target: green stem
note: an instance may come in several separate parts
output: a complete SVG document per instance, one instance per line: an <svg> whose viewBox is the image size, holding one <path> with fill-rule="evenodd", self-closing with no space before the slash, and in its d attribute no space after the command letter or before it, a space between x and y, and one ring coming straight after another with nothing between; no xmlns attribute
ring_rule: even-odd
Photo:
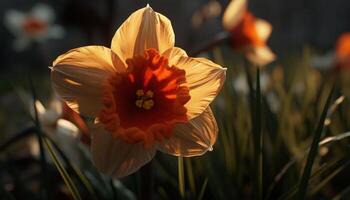
<svg viewBox="0 0 350 200"><path fill-rule="evenodd" d="M142 168L139 173L139 185L140 183L139 192L139 200L151 200L153 199L154 181L153 166L153 162L151 161L143 167Z"/></svg>

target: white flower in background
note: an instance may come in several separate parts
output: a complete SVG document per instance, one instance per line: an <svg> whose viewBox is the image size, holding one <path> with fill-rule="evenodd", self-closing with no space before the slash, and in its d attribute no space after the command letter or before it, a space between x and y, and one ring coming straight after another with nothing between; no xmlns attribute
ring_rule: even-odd
<svg viewBox="0 0 350 200"><path fill-rule="evenodd" d="M4 19L5 26L9 29L16 38L13 44L14 49L17 51L21 51L28 47L32 42L36 42L41 43L49 39L54 39L63 38L64 30L61 26L53 24L56 16L52 8L45 4L37 4L28 12L24 12L16 10L9 10L5 12Z"/></svg>
<svg viewBox="0 0 350 200"><path fill-rule="evenodd" d="M77 145L80 139L80 130L76 125L71 122L67 120L62 118L63 114L63 105L61 101L53 100L49 106L47 110L40 101L36 101L35 104L39 120L41 127L46 134L53 139L64 153L72 160L79 162L79 155L77 151ZM32 155L39 156L39 150L37 142L30 147ZM30 111L33 117L35 116L35 111L32 105Z"/></svg>
<svg viewBox="0 0 350 200"><path fill-rule="evenodd" d="M246 95L249 93L249 86L245 74L241 73L232 81L233 87L237 92ZM270 80L270 78L268 74L266 73L261 73L260 76L260 87L262 92L264 92L267 90ZM253 86L255 89L256 83L252 83L254 84Z"/></svg>

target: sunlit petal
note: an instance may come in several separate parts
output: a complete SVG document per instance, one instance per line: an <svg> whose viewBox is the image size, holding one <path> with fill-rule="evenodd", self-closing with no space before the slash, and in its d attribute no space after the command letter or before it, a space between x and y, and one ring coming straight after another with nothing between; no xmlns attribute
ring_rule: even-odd
<svg viewBox="0 0 350 200"><path fill-rule="evenodd" d="M113 53L110 49L100 46L88 46L86 47L74 49L60 56L54 61L51 73L52 85L55 90L67 103L71 108L82 115L95 116L101 107L101 95L102 85L104 84L105 80L111 73L125 70L125 67L117 55Z"/></svg>
<svg viewBox="0 0 350 200"><path fill-rule="evenodd" d="M275 60L275 55L268 46L259 46L257 47L249 47L246 53L247 58L253 63L261 67L262 66L264 66Z"/></svg>
<svg viewBox="0 0 350 200"><path fill-rule="evenodd" d="M272 25L268 22L265 20L261 19L257 19L255 23L256 30L259 38L264 41L267 41L270 35L271 35L272 29Z"/></svg>
<svg viewBox="0 0 350 200"><path fill-rule="evenodd" d="M203 154L209 150L211 150L216 140L218 131L218 127L210 107L208 107L203 113L189 121L188 123L184 124L179 124L175 127L173 135L169 139L164 141L160 143L158 147L160 151L173 155L178 156L190 157L191 156L198 156Z"/></svg>
<svg viewBox="0 0 350 200"><path fill-rule="evenodd" d="M166 17L158 13L153 11L151 7L147 6L147 7L140 9L132 14L120 27L115 34L112 40L111 49L117 54L125 61L126 59L131 58L135 55L142 55L145 49L152 48L156 49L161 53L170 48L174 46L175 39L171 23Z"/></svg>
<svg viewBox="0 0 350 200"><path fill-rule="evenodd" d="M173 47L169 49L164 52L163 55L164 56L168 58L169 64L170 66L174 65L179 62L180 58L184 56L185 57L187 57L187 53L182 49L177 47Z"/></svg>
<svg viewBox="0 0 350 200"><path fill-rule="evenodd" d="M140 144L128 144L121 140L117 140L112 138L112 134L106 132L103 127L97 124L92 130L92 140L91 149L93 161L97 169L107 175L117 178L123 177L131 174L136 171L148 162L154 157L155 153L155 149L146 149Z"/></svg>
<svg viewBox="0 0 350 200"><path fill-rule="evenodd" d="M247 8L247 0L232 0L229 4L224 13L222 22L224 27L226 30L230 30L238 24L242 18Z"/></svg>
<svg viewBox="0 0 350 200"><path fill-rule="evenodd" d="M192 58L182 56L175 65L177 67L186 71L186 81L190 90L190 94L191 98L189 102L185 106L187 109L187 115L190 120L203 112L217 95L224 83L226 74L226 69L204 58Z"/></svg>

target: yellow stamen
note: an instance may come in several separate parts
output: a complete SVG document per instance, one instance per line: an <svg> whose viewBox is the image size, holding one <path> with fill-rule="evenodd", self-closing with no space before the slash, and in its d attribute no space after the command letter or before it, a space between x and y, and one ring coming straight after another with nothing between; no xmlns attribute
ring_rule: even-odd
<svg viewBox="0 0 350 200"><path fill-rule="evenodd" d="M154 94L152 91L148 90L146 93L146 97L152 98Z"/></svg>
<svg viewBox="0 0 350 200"><path fill-rule="evenodd" d="M139 97L143 96L144 95L144 91L140 89L136 91L136 95Z"/></svg>
<svg viewBox="0 0 350 200"><path fill-rule="evenodd" d="M148 100L143 103L143 108L147 110L151 109L154 105L154 101L152 100Z"/></svg>
<svg viewBox="0 0 350 200"><path fill-rule="evenodd" d="M143 102L143 100L141 99L138 100L137 99L135 103L137 107L142 108Z"/></svg>
<svg viewBox="0 0 350 200"><path fill-rule="evenodd" d="M135 105L140 108L147 110L151 109L154 105L154 100L152 99L154 95L154 93L150 90L148 90L145 94L144 90L140 89L136 91L137 100L135 101Z"/></svg>

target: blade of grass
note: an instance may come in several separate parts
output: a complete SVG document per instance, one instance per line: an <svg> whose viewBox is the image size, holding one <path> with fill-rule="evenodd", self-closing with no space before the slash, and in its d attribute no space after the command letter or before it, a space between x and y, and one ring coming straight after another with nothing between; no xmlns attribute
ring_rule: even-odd
<svg viewBox="0 0 350 200"><path fill-rule="evenodd" d="M229 34L226 32L223 32L216 34L213 38L204 44L201 45L197 48L190 51L189 55L194 56L196 56L201 53L208 51L217 46L227 41L228 41L230 34Z"/></svg>
<svg viewBox="0 0 350 200"><path fill-rule="evenodd" d="M343 162L345 163L341 163L339 167L331 172L327 177L324 177L322 181L318 183L317 182L317 186L311 190L310 195L311 196L315 195L318 191L324 187L328 182L347 167L350 163L349 159Z"/></svg>
<svg viewBox="0 0 350 200"><path fill-rule="evenodd" d="M113 182L113 179L109 179L111 180L109 181L112 192L112 195L113 199L117 199L117 192Z"/></svg>
<svg viewBox="0 0 350 200"><path fill-rule="evenodd" d="M193 195L197 194L196 193L196 187L194 173L192 163L190 158L188 158L184 160L185 166L186 166L187 176L189 182L189 186Z"/></svg>
<svg viewBox="0 0 350 200"><path fill-rule="evenodd" d="M331 199L334 200L341 200L348 199L347 197L349 196L350 190L350 186L347 187L343 190L337 195L333 198Z"/></svg>
<svg viewBox="0 0 350 200"><path fill-rule="evenodd" d="M31 79L30 80L30 86L33 102L34 114L34 119L35 127L39 130L35 131L38 140L39 146L40 155L41 175L41 187L40 185L41 190L41 194L43 199L49 199L49 196L50 192L48 191L49 185L49 183L47 179L48 175L48 170L47 163L45 155L45 151L43 145L43 140L40 122L39 119L38 113L35 102L36 102L37 98L33 83Z"/></svg>
<svg viewBox="0 0 350 200"><path fill-rule="evenodd" d="M66 165L68 171L72 172L76 177L80 184L83 185L86 190L89 194L89 197L92 199L98 199L93 187L89 181L82 172L71 163L68 158L65 154L59 147L55 141L53 139L46 135L45 138L49 140L54 148L57 152L63 161Z"/></svg>
<svg viewBox="0 0 350 200"><path fill-rule="evenodd" d="M260 179L259 152L259 135L258 131L260 128L259 129L259 124L255 124L257 123L256 109L258 108L258 102L260 101L255 99L257 94L261 92L259 91L254 91L253 83L252 78L250 72L250 66L248 60L245 59L245 65L244 67L248 84L249 88L249 99L251 120L252 126L252 130L254 149L254 161L253 159L254 165L254 172L251 174L253 175L252 180L254 180L254 185L253 183L255 199L261 199L262 193L261 195L260 184ZM257 87L260 82L261 81L257 80ZM258 74L259 73L258 71L256 76L260 78ZM259 89L260 91L260 87L259 85ZM258 88L255 89L258 90Z"/></svg>
<svg viewBox="0 0 350 200"><path fill-rule="evenodd" d="M284 166L280 171L275 177L273 182L269 187L266 197L266 199L269 199L272 192L274 188L277 184L287 172L291 166L293 166L297 161L302 159L308 152L309 151L305 151L302 155L293 157L288 163L284 165ZM324 138L323 140L318 143L319 147L323 146L324 145L330 145L337 141L343 140L344 139L348 137L350 137L350 132L346 132L337 135ZM330 125L330 121L328 122L327 123L327 119L331 120L331 115L334 111L336 107L334 105L342 103L338 101L342 98L340 96L333 104L330 108L328 112L327 117L324 124L325 126L326 127ZM307 149L310 150L310 148Z"/></svg>
<svg viewBox="0 0 350 200"><path fill-rule="evenodd" d="M318 148L318 144L320 140L323 130L326 117L327 117L328 109L330 105L334 88L333 86L328 97L316 129L314 135L310 150L307 159L306 163L300 182L298 189L298 193L297 198L301 200L305 199L308 185L308 181L310 177L311 172L314 161L317 154Z"/></svg>
<svg viewBox="0 0 350 200"><path fill-rule="evenodd" d="M256 81L256 93L255 97L256 97L255 111L256 113L254 118L255 120L253 125L254 135L254 152L256 172L256 182L257 186L256 190L257 199L262 199L263 197L262 191L263 191L263 161L262 136L261 127L261 99L260 78L260 71L258 67L257 66Z"/></svg>
<svg viewBox="0 0 350 200"><path fill-rule="evenodd" d="M208 178L206 178L201 188L200 192L198 196L198 199L196 200L202 200L204 195L204 193L206 189L208 181Z"/></svg>
<svg viewBox="0 0 350 200"><path fill-rule="evenodd" d="M309 181L307 182L310 182L317 178L323 174L336 166L341 162L343 162L344 158L339 158L341 159L332 160L322 165L317 169L313 173L310 177ZM298 192L298 188L299 184L298 183L290 187L291 189L278 198L280 200L285 200L292 199L293 196Z"/></svg>
<svg viewBox="0 0 350 200"><path fill-rule="evenodd" d="M142 167L139 173L139 198L137 199L144 200L148 200L153 199L154 187L154 180L153 167L153 163L152 161Z"/></svg>
<svg viewBox="0 0 350 200"><path fill-rule="evenodd" d="M67 187L71 193L74 200L81 200L81 197L78 190L73 181L67 172L63 165L60 161L53 148L52 149L52 144L49 140L45 138L43 141L45 145L45 146L48 150L49 154L54 162L55 165L62 177Z"/></svg>
<svg viewBox="0 0 350 200"><path fill-rule="evenodd" d="M179 155L178 160L178 174L179 190L180 196L181 196L183 200L185 196L185 185L184 174L184 170L183 157L180 157Z"/></svg>

